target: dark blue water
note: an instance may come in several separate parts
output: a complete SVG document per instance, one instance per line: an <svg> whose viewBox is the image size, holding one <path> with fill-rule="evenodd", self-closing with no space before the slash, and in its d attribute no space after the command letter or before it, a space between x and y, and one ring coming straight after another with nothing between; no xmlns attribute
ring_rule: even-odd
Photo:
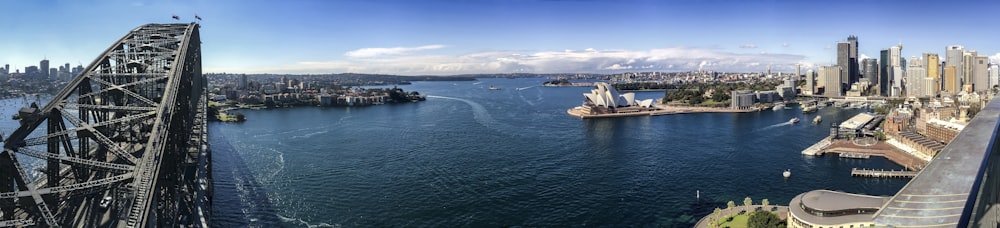
<svg viewBox="0 0 1000 228"><path fill-rule="evenodd" d="M543 79L483 79L479 82L418 82L402 88L432 95L425 102L364 107L298 108L243 111L249 121L242 123L213 123L209 125L214 156L215 195L213 224L222 227L388 226L483 227L514 225L537 226L614 226L629 225L687 227L729 200L742 204L744 196L786 206L795 195L817 188L878 195L893 195L907 180L864 179L850 177L850 168L902 168L882 158L863 160L802 156L799 152L829 134L828 124L812 125L815 114L803 115L799 108L738 114L716 113L583 120L566 115L565 110L581 103L588 87L540 88ZM859 111L827 108L818 111L826 123L845 120ZM642 92L638 98L658 98L663 92ZM780 172L791 168L793 177L784 180ZM802 123L786 124L791 117L802 117ZM494 91L486 89L490 84L504 89Z"/></svg>

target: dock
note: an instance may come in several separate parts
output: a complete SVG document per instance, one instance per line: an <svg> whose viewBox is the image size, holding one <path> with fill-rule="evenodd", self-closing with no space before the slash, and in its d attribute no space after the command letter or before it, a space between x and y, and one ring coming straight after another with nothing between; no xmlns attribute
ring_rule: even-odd
<svg viewBox="0 0 1000 228"><path fill-rule="evenodd" d="M845 153L839 153L839 157L844 158L864 159L866 159L870 158L870 155L865 153L843 152Z"/></svg>
<svg viewBox="0 0 1000 228"><path fill-rule="evenodd" d="M911 178L915 177L918 173L918 171L892 170L886 170L864 169L852 168L851 174L852 176L863 177L886 178Z"/></svg>
<svg viewBox="0 0 1000 228"><path fill-rule="evenodd" d="M815 144L805 149L801 152L804 155L808 155L813 156L822 155L823 151L832 144L832 136L828 136Z"/></svg>

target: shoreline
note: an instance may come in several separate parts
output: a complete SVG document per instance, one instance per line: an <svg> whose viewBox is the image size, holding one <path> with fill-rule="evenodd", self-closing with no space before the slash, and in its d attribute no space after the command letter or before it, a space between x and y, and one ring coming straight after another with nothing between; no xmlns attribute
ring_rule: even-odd
<svg viewBox="0 0 1000 228"><path fill-rule="evenodd" d="M653 116L679 114L698 113L747 113L760 111L760 109L751 109L741 110L725 108L703 107L693 107L671 106L659 104L652 105L656 109L633 112L617 113L595 114L585 114L580 112L581 105L567 110L567 114L583 119L594 118L609 118L618 117L641 116Z"/></svg>

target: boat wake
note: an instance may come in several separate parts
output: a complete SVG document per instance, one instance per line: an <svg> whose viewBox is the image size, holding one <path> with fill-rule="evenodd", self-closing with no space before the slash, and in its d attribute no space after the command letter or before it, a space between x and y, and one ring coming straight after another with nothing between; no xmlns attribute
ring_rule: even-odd
<svg viewBox="0 0 1000 228"><path fill-rule="evenodd" d="M523 90L535 87L537 86L527 86L529 87L524 87L516 88L516 90Z"/></svg>
<svg viewBox="0 0 1000 228"><path fill-rule="evenodd" d="M469 100L461 98L449 97L444 96L428 95L427 98L433 98L453 100L464 102L470 106L473 112L474 118L479 124L484 126L488 128L496 130L500 132L507 132L502 130L498 123L489 113L484 106L474 101Z"/></svg>
<svg viewBox="0 0 1000 228"><path fill-rule="evenodd" d="M327 223L311 224L308 222L298 218L291 218L283 216L279 214L280 215L277 215L283 222L290 223L297 225L305 225L305 227L313 228L318 227L341 227L340 224L329 224Z"/></svg>
<svg viewBox="0 0 1000 228"><path fill-rule="evenodd" d="M771 129L784 126L790 125L793 123L787 121L782 123L772 125L756 130L757 131L762 131Z"/></svg>

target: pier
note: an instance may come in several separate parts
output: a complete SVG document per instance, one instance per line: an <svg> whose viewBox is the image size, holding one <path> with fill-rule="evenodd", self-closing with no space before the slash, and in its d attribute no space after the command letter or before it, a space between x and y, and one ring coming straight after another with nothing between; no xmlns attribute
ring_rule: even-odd
<svg viewBox="0 0 1000 228"><path fill-rule="evenodd" d="M832 144L832 136L828 136L815 144L805 149L801 152L804 155L808 155L813 156L822 155L823 151Z"/></svg>
<svg viewBox="0 0 1000 228"><path fill-rule="evenodd" d="M870 154L860 153L849 152L839 153L839 157L844 158L864 159L866 159L870 158Z"/></svg>
<svg viewBox="0 0 1000 228"><path fill-rule="evenodd" d="M892 170L884 170L864 169L852 168L851 174L852 176L863 177L886 178L911 178L915 177L918 173L918 171Z"/></svg>

